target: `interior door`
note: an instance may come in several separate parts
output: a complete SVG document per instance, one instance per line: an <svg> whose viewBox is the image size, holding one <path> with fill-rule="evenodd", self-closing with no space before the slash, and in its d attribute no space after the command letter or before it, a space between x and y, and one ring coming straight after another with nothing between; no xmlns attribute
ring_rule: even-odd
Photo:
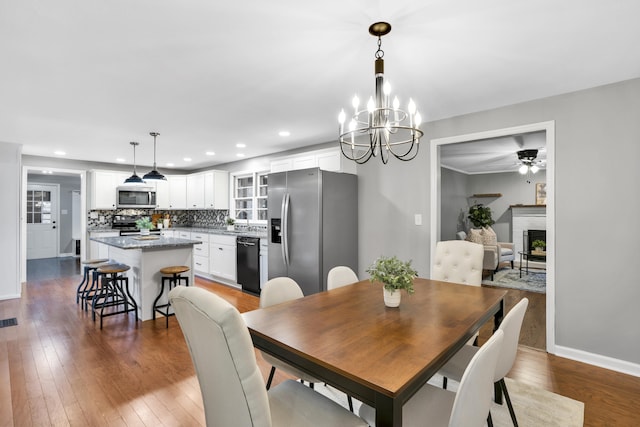
<svg viewBox="0 0 640 427"><path fill-rule="evenodd" d="M58 256L58 186L49 184L29 184L27 187L27 206L26 210L27 232L27 259L53 258Z"/></svg>

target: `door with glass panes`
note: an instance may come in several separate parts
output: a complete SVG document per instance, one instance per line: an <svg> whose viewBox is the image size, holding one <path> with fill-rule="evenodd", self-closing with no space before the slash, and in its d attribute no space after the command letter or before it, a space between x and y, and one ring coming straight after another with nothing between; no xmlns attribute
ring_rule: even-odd
<svg viewBox="0 0 640 427"><path fill-rule="evenodd" d="M57 217L58 207L58 197L59 189L58 185L46 184L28 184L27 188L26 207L27 237L27 259L53 258L58 256L58 221Z"/></svg>

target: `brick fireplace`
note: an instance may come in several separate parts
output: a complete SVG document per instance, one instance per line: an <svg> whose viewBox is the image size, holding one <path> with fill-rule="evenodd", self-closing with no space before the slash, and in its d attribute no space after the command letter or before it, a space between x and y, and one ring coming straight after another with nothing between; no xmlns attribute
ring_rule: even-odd
<svg viewBox="0 0 640 427"><path fill-rule="evenodd" d="M511 205L512 217L512 242L514 243L515 259L516 263L520 262L518 252L530 249L530 243L538 239L546 241L546 206L542 205ZM544 265L544 261L539 259L540 264ZM532 231L534 236L539 237L532 237ZM540 238L541 234L544 237Z"/></svg>

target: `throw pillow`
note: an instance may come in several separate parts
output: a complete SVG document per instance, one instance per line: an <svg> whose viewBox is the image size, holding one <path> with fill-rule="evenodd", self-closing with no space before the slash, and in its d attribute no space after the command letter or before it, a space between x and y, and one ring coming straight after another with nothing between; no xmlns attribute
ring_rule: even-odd
<svg viewBox="0 0 640 427"><path fill-rule="evenodd" d="M483 227L482 232L482 243L485 245L493 245L493 246L497 245L497 236L494 230L490 227Z"/></svg>
<svg viewBox="0 0 640 427"><path fill-rule="evenodd" d="M482 231L481 229L470 229L466 240L475 243L479 244L483 244Z"/></svg>

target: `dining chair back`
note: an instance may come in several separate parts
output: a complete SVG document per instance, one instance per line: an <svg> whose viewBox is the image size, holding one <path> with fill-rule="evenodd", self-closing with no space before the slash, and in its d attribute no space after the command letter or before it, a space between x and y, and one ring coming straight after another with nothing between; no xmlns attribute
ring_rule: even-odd
<svg viewBox="0 0 640 427"><path fill-rule="evenodd" d="M477 286L481 286L482 278L484 250L482 245L468 241L456 240L437 242L431 278L437 280Z"/></svg>
<svg viewBox="0 0 640 427"><path fill-rule="evenodd" d="M292 279L288 277L276 277L267 281L261 290L259 304L261 309L284 302L304 297L303 292L298 284Z"/></svg>
<svg viewBox="0 0 640 427"><path fill-rule="evenodd" d="M289 301L304 297L303 292L298 284L292 279L288 277L276 277L267 281L261 290L259 304L260 308L264 308ZM296 368L266 353L262 352L262 357L271 367L270 373L266 385L267 390L270 389L276 370L279 369L286 372L295 377L299 378L303 381L308 381L313 389L313 383L321 381Z"/></svg>
<svg viewBox="0 0 640 427"><path fill-rule="evenodd" d="M333 289L358 282L359 280L355 272L350 268L346 266L336 266L331 269L328 274L327 279L327 290Z"/></svg>
<svg viewBox="0 0 640 427"><path fill-rule="evenodd" d="M488 417L491 405L491 392L493 388L493 380L498 358L503 346L504 335L502 331L496 331L488 341L481 348L471 360L462 377L454 402L449 421L449 426L483 426Z"/></svg>
<svg viewBox="0 0 640 427"><path fill-rule="evenodd" d="M496 331L474 356L464 373L457 393L427 384L421 387L402 408L403 425L411 427L427 425L437 427L479 427L484 426L487 420L491 404L491 392L493 385L493 379L498 356L503 344L503 331ZM361 404L359 414L371 426L375 426L375 409L366 404Z"/></svg>
<svg viewBox="0 0 640 427"><path fill-rule="evenodd" d="M178 286L171 290L169 298L185 338L195 369L201 389L207 426L230 427L234 426L265 427L347 426L362 427L367 426L361 419L326 397L293 380L286 380L267 392L261 372L258 367L248 328L238 310L226 301L213 293L202 288Z"/></svg>
<svg viewBox="0 0 640 427"><path fill-rule="evenodd" d="M521 328L528 305L528 299L523 297L507 314L502 321L498 330L504 332L504 340L495 370L494 381L504 394L513 424L517 426L517 419L510 398L504 378L512 368L514 363L517 351ZM443 366L439 372L444 378L460 381L470 361L479 350L477 346L466 345L461 349ZM443 383L446 388L446 381Z"/></svg>

